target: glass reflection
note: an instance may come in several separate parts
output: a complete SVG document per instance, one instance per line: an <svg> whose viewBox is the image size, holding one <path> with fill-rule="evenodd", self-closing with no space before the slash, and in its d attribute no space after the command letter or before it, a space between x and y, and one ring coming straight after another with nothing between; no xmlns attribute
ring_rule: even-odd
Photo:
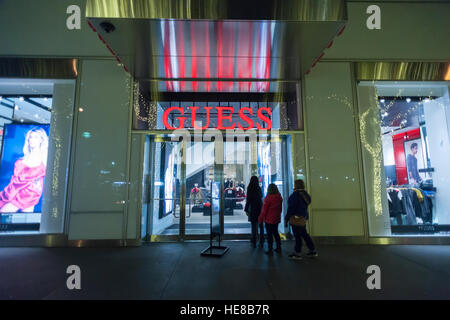
<svg viewBox="0 0 450 320"><path fill-rule="evenodd" d="M415 234L444 235L450 233L450 197L450 172L448 168L448 159L450 159L450 142L449 138L450 106L448 88L447 84L419 82L398 84L390 82L380 82L375 84L373 112L368 109L361 115L364 152L370 156L375 174L371 180L374 185L373 194L369 194L369 201L375 210L371 213L389 223L391 235ZM371 135L374 127L378 126L378 138L374 139ZM374 143L367 143L371 138ZM382 232L378 229L370 231Z"/></svg>

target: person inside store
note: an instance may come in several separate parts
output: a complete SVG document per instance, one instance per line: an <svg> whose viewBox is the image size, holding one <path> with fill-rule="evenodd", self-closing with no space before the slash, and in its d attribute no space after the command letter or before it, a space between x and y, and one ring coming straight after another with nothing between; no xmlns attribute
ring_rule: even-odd
<svg viewBox="0 0 450 320"><path fill-rule="evenodd" d="M412 143L410 148L410 152L407 156L406 163L407 161L407 168L409 180L410 185L411 184L419 184L422 180L422 179L419 174L418 169L418 161L416 157L416 155L418 152L418 144L416 143Z"/></svg>
<svg viewBox="0 0 450 320"><path fill-rule="evenodd" d="M306 223L309 218L308 207L311 202L311 197L305 189L305 184L303 180L299 179L294 182L294 191L290 196L288 200L288 206L287 213L285 217L285 226L287 227L290 225L295 238L295 251L288 256L290 259L301 260L302 243L302 239L304 240L309 250L307 257L317 257L318 255L313 242L306 228Z"/></svg>
<svg viewBox="0 0 450 320"><path fill-rule="evenodd" d="M248 220L251 224L251 244L255 249L259 232L259 247L263 248L264 244L264 224L257 222L260 215L263 204L262 197L262 192L257 176L252 176L248 185L247 190L246 204L244 210L248 216Z"/></svg>
<svg viewBox="0 0 450 320"><path fill-rule="evenodd" d="M190 195L191 203L192 204L197 205L202 203L203 198L203 194L202 190L198 187L198 183L195 183L193 189L192 187Z"/></svg>
<svg viewBox="0 0 450 320"><path fill-rule="evenodd" d="M275 239L276 243L276 247L275 252L280 253L281 251L281 240L280 236L278 232L278 226L281 221L282 204L283 200L281 195L276 185L274 184L269 184L267 196L264 200L263 207L260 215L258 219L259 224L264 222L266 230L268 242L268 249L264 252L267 254L272 254L273 246L273 240Z"/></svg>

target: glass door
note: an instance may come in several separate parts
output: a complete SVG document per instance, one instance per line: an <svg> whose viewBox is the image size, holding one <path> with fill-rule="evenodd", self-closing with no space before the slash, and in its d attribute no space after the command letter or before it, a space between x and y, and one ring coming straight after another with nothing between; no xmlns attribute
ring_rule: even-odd
<svg viewBox="0 0 450 320"><path fill-rule="evenodd" d="M224 179L224 195L223 199L224 205L224 234L229 236L244 237L251 233L251 226L244 210L246 203L246 189L252 176L257 176L265 198L269 184L274 183L278 188L284 200L283 208L283 212L286 212L287 199L293 188L289 172L293 172L289 168L290 162L288 158L286 136L277 136L267 136L256 139L247 139L250 137L244 137L233 140L224 142L224 163L223 167ZM280 232L285 233L284 226L280 223Z"/></svg>
<svg viewBox="0 0 450 320"><path fill-rule="evenodd" d="M183 204L182 189L183 191L184 172L181 159L182 153L182 143L170 141L171 140L161 136L148 136L145 143L143 182L143 197L142 214L143 218L142 225L144 239L153 241L166 240L178 240L179 238L182 219Z"/></svg>
<svg viewBox="0 0 450 320"><path fill-rule="evenodd" d="M235 139L238 141L224 141L224 162L223 166L224 180L224 233L230 235L246 235L251 233L251 225L245 212L246 198L246 188L252 175L257 175L256 150L256 142L250 141L245 141L245 139Z"/></svg>
<svg viewBox="0 0 450 320"><path fill-rule="evenodd" d="M204 141L192 138L173 141L172 137L161 135L149 135L145 141L143 184L142 238L148 241L178 241L184 239L208 239L210 233L211 213L213 213L214 227L217 232L223 230L222 206L223 188L223 176L222 153L216 154L215 141Z"/></svg>
<svg viewBox="0 0 450 320"><path fill-rule="evenodd" d="M147 137L145 148L144 166L143 211L143 238L152 241L178 241L184 239L209 239L211 218L215 232L219 232L229 239L246 239L251 232L251 227L244 209L246 202L246 188L252 175L257 175L265 197L269 183L275 183L286 201L292 186L285 137L267 137L259 139L234 139L230 141L225 139L211 139L193 136L173 142L169 136L156 135Z"/></svg>
<svg viewBox="0 0 450 320"><path fill-rule="evenodd" d="M186 191L185 224L184 233L186 236L199 235L210 235L210 218L213 203L217 206L218 200L220 210L221 182L219 171L216 169L215 152L215 142L201 141L203 140L194 138L190 141L186 142L186 159L185 163L186 177Z"/></svg>

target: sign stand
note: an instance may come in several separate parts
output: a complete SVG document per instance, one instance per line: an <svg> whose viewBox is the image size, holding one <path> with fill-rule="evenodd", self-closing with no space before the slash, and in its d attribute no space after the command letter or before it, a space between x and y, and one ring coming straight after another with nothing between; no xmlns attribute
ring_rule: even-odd
<svg viewBox="0 0 450 320"><path fill-rule="evenodd" d="M223 246L221 246L221 236L219 233L219 238L218 245L213 245L213 238L215 237L215 233L211 233L210 240L210 245L200 253L203 256L216 257L220 257L224 255L229 249L229 247Z"/></svg>
<svg viewBox="0 0 450 320"><path fill-rule="evenodd" d="M213 216L216 215L216 216L220 215L220 209L215 211L214 208L215 206L213 202L213 192L212 194L213 185L211 184L211 195L210 212L211 210L210 219L210 245L205 249L201 252L201 256L216 257L222 257L229 249L229 247L221 246L221 238L220 225L217 232L215 231L213 225ZM213 241L216 236L218 236L218 245L213 245Z"/></svg>

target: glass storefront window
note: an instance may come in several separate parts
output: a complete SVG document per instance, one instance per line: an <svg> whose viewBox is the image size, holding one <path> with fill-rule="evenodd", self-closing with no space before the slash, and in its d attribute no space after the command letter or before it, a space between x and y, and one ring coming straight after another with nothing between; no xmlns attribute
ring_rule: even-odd
<svg viewBox="0 0 450 320"><path fill-rule="evenodd" d="M211 207L215 200L223 209L223 220L220 225L225 235L243 235L250 234L250 224L244 210L246 203L246 189L252 175L257 176L265 197L269 183L276 183L285 201L284 212L286 211L288 197L293 188L291 161L288 157L291 145L290 136L263 137L253 140L246 136L228 140L211 142L206 137L202 140L195 136L190 140L177 142L171 141L173 135L147 135L144 147L143 188L143 204L142 237L153 239L159 236L182 236L209 235ZM280 232L284 232L284 226L280 223Z"/></svg>
<svg viewBox="0 0 450 320"><path fill-rule="evenodd" d="M418 234L441 235L450 235L450 171L449 167L450 151L450 108L448 83L404 83L380 82L373 85L360 86L360 105L361 134L365 157L366 173L370 179L368 189L369 215L369 223L371 223L371 233L386 235L411 235ZM367 98L368 105L361 104L363 97ZM383 220L384 224L377 224L376 220Z"/></svg>
<svg viewBox="0 0 450 320"><path fill-rule="evenodd" d="M67 170L73 108L75 81L71 80L11 79L0 79L0 132L1 140L0 177L0 232L5 233L39 232L46 233L59 233L63 231Z"/></svg>

